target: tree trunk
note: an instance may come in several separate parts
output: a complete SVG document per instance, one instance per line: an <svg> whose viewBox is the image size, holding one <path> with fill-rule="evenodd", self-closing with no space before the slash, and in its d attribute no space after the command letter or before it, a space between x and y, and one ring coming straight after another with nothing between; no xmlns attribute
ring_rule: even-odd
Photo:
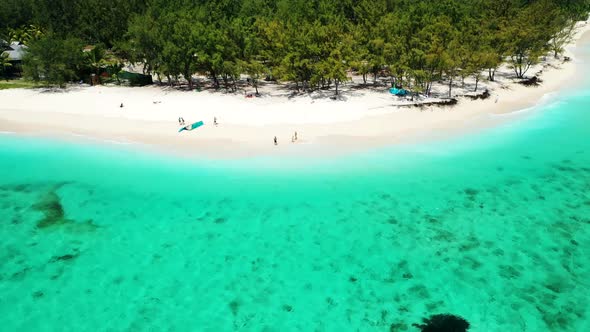
<svg viewBox="0 0 590 332"><path fill-rule="evenodd" d="M219 82L217 78L216 72L215 71L211 71L211 75L213 80L215 89L219 89Z"/></svg>
<svg viewBox="0 0 590 332"><path fill-rule="evenodd" d="M339 81L337 78L334 83L335 83L335 95L337 96L339 93L338 89L339 87Z"/></svg>
<svg viewBox="0 0 590 332"><path fill-rule="evenodd" d="M432 68L430 71L430 72L427 79L428 79L427 87L426 91L426 95L429 96L430 96L430 94L433 82L433 78L435 70L435 68Z"/></svg>
<svg viewBox="0 0 590 332"><path fill-rule="evenodd" d="M367 81L367 73L364 73L362 74L363 80L364 85L366 85Z"/></svg>
<svg viewBox="0 0 590 332"><path fill-rule="evenodd" d="M515 73L518 79L519 78L523 78L524 74L526 71L525 69L523 72L524 60L524 55L520 54L518 54L516 58L515 64L514 67Z"/></svg>
<svg viewBox="0 0 590 332"><path fill-rule="evenodd" d="M479 78L477 75L475 78L475 87L474 92L477 92L478 86Z"/></svg>
<svg viewBox="0 0 590 332"><path fill-rule="evenodd" d="M489 80L493 82L495 79L495 71L497 71L493 68L489 68L488 71L488 76Z"/></svg>
<svg viewBox="0 0 590 332"><path fill-rule="evenodd" d="M453 97L452 96L452 88L453 78L451 77L449 81L449 98Z"/></svg>
<svg viewBox="0 0 590 332"><path fill-rule="evenodd" d="M222 77L224 84L224 86L227 92L229 89L229 78L227 74L223 74Z"/></svg>
<svg viewBox="0 0 590 332"><path fill-rule="evenodd" d="M188 62L186 62L184 66L184 70L183 74L185 78L188 82L189 88L189 90L193 90L192 74L190 71L190 63Z"/></svg>
<svg viewBox="0 0 590 332"><path fill-rule="evenodd" d="M191 75L189 74L187 78L186 76L187 82L188 80L189 90L191 90L193 89L193 84Z"/></svg>

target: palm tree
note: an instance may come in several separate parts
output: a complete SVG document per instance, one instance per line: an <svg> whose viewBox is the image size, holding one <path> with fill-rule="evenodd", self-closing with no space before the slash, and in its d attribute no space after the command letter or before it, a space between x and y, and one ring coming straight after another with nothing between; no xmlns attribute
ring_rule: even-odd
<svg viewBox="0 0 590 332"><path fill-rule="evenodd" d="M89 49L84 51L84 58L86 65L95 76L99 79L101 73L101 69L106 68L105 57L106 50L101 45L97 45Z"/></svg>
<svg viewBox="0 0 590 332"><path fill-rule="evenodd" d="M8 37L10 42L19 42L27 46L31 41L39 40L42 36L43 38L44 33L42 29L34 25L27 25L29 26L24 26L20 28L14 29L9 29Z"/></svg>
<svg viewBox="0 0 590 332"><path fill-rule="evenodd" d="M85 52L85 56L87 64L91 68L93 73L100 74L100 69L105 67L105 51L103 47L99 45L97 45L90 50Z"/></svg>
<svg viewBox="0 0 590 332"><path fill-rule="evenodd" d="M99 77L105 71L109 73L115 77L120 84L119 79L117 75L121 70L123 66L120 59L112 52L105 49L103 45L97 45L89 50L84 52L86 65L87 65L91 72Z"/></svg>

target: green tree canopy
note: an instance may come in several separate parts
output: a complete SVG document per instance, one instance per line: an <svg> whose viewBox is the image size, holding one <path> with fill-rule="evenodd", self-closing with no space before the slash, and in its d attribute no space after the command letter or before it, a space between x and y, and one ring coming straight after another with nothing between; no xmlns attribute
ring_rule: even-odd
<svg viewBox="0 0 590 332"><path fill-rule="evenodd" d="M142 64L145 72L168 78L168 83L187 82L192 89L194 73L209 76L215 86L236 89L235 80L244 72L257 82L263 72L270 78L293 82L298 89L337 88L352 68L366 81L370 75L375 83L380 76L387 75L392 84L413 86L416 91L430 92L434 80L446 80L452 89L454 79L472 76L479 80L482 71L487 69L488 79L493 80L496 68L507 61L518 77L524 77L531 66L550 50L557 58L572 37L576 21L588 18L590 0L300 0L2 0L0 4L0 37L35 44L35 40L77 41L87 45L104 45L105 50L114 49L121 58L133 63Z"/></svg>
<svg viewBox="0 0 590 332"><path fill-rule="evenodd" d="M84 59L82 51L83 43L80 39L72 38L62 39L53 35L48 35L34 42L30 45L24 58L24 76L35 81L42 81L52 85L64 87L67 82L79 79L78 74L84 66Z"/></svg>

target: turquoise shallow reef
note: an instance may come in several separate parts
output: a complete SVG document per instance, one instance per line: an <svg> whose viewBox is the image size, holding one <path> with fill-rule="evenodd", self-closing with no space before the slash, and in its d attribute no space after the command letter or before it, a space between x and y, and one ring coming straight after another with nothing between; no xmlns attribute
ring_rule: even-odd
<svg viewBox="0 0 590 332"><path fill-rule="evenodd" d="M411 324L435 313L452 313L468 319L474 331L590 331L590 92L580 89L555 96L536 108L499 127L461 137L376 150L338 158L307 160L187 161L141 152L131 147L102 147L0 135L0 314L3 331L418 331Z"/></svg>

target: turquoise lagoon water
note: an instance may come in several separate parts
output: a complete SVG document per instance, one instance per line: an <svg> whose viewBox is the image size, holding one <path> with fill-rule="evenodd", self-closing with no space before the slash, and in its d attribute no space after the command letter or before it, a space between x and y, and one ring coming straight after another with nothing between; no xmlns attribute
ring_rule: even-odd
<svg viewBox="0 0 590 332"><path fill-rule="evenodd" d="M292 160L265 158L247 161L190 161L140 152L132 147L101 147L0 135L0 317L3 331L418 331L410 325L434 313L453 313L467 318L474 331L590 331L590 94L582 89L560 96L517 120L482 133L440 141L382 149L326 160Z"/></svg>

